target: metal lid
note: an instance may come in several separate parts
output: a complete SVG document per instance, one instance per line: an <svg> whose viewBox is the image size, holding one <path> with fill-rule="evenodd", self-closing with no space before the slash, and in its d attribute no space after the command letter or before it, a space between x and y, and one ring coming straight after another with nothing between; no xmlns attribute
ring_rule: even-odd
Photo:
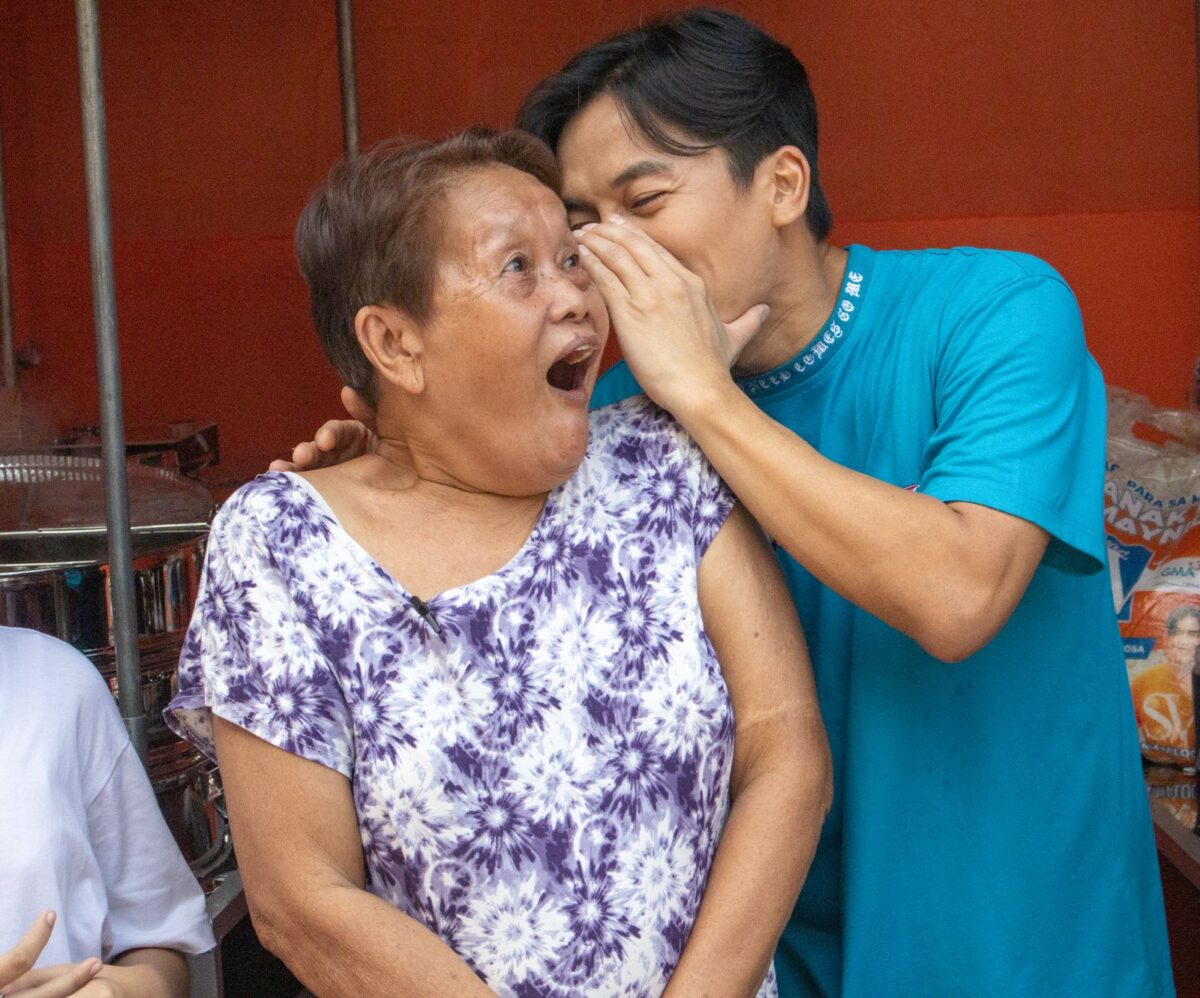
<svg viewBox="0 0 1200 998"><path fill-rule="evenodd" d="M29 567L104 562L107 558L103 463L96 458L41 454L0 455L0 571ZM215 509L208 491L201 485L165 469L127 462L129 508L135 555L177 542L180 538L203 533Z"/></svg>

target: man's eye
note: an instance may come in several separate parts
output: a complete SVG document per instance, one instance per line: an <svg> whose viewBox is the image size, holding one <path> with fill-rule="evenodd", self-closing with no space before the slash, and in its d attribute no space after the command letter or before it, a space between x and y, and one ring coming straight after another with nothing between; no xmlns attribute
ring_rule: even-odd
<svg viewBox="0 0 1200 998"><path fill-rule="evenodd" d="M634 199L631 206L635 209L639 209L646 206L662 197L667 192L656 192L650 194L644 195Z"/></svg>
<svg viewBox="0 0 1200 998"><path fill-rule="evenodd" d="M506 263L501 271L507 273L511 272L515 273L524 272L527 268L527 262L525 256L516 256Z"/></svg>

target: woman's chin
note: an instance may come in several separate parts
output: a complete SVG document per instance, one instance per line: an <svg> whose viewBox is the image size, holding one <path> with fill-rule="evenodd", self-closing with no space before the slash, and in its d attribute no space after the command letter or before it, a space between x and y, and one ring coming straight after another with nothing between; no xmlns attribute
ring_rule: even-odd
<svg viewBox="0 0 1200 998"><path fill-rule="evenodd" d="M553 398L559 403L574 408L586 409L590 398L592 386L584 384L571 389L562 389L551 386L549 388Z"/></svg>
<svg viewBox="0 0 1200 998"><path fill-rule="evenodd" d="M537 463L557 485L567 480L577 471L585 456L588 442L587 412L585 408L579 418L564 426L561 420L553 431L530 441L539 451Z"/></svg>

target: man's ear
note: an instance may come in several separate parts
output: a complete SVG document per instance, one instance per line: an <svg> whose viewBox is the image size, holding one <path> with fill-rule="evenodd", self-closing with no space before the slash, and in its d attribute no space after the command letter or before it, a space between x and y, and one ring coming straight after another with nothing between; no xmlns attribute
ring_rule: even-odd
<svg viewBox="0 0 1200 998"><path fill-rule="evenodd" d="M772 203L772 220L776 227L782 228L803 217L808 205L811 181L811 167L806 157L796 146L781 146L760 163L757 171L760 179L767 187Z"/></svg>
<svg viewBox="0 0 1200 998"><path fill-rule="evenodd" d="M358 341L368 360L376 370L378 377L414 395L422 393L425 387L424 356L424 341L420 327L403 311L392 306L368 305L360 308L355 317L355 330Z"/></svg>

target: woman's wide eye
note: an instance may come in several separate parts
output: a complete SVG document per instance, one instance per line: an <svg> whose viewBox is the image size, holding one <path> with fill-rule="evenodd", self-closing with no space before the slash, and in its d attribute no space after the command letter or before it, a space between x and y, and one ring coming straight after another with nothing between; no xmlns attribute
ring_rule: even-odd
<svg viewBox="0 0 1200 998"><path fill-rule="evenodd" d="M515 256L502 267L502 272L509 273L517 273L524 272L527 268L527 262L524 256Z"/></svg>
<svg viewBox="0 0 1200 998"><path fill-rule="evenodd" d="M564 267L569 268L577 268L580 264L580 255L577 253L571 253L566 258L564 262Z"/></svg>

